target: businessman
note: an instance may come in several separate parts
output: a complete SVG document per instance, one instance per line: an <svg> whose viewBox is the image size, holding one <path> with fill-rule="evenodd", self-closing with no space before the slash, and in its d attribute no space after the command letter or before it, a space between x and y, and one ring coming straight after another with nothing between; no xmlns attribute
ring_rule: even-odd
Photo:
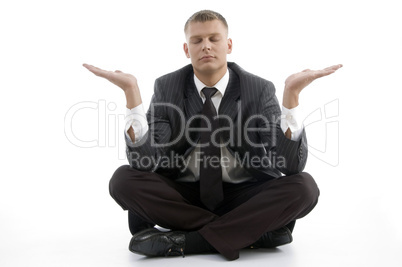
<svg viewBox="0 0 402 267"><path fill-rule="evenodd" d="M271 82L249 73L233 62L227 62L227 56L232 50L232 41L228 36L228 26L224 17L215 11L203 10L192 15L185 24L184 30L186 41L183 46L185 56L191 60L191 64L159 78L155 82L154 93L147 114L145 114L136 78L130 74L119 71L108 71L89 65L83 64L89 71L114 83L124 91L127 102L127 123L125 129L126 148L129 165L120 166L113 175L110 182L110 194L123 209L129 211L129 225L132 236L129 247L132 252L148 256L171 256L218 252L229 260L237 259L242 248L272 248L292 242L292 233L296 220L305 216L316 206L320 191L311 175L303 171L307 158L307 143L305 129L296 116L300 91L316 79L333 73L343 65L335 65L319 71L307 70L289 76L285 82L282 107L278 104L274 86ZM160 231L155 225L162 226L170 231Z"/></svg>

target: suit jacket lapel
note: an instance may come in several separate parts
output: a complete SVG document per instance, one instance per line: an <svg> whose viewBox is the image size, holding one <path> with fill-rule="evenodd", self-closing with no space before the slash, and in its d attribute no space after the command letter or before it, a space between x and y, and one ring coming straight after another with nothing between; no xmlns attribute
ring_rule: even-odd
<svg viewBox="0 0 402 267"><path fill-rule="evenodd" d="M200 96L199 95L194 82L194 74L192 71L187 78L186 87L184 93L184 113L186 117L186 125L191 118L191 123L189 125L190 128L200 128L200 119L192 119L192 117L199 114L202 112L203 104ZM199 131L194 130L189 132L189 137L193 143L198 143L200 136ZM186 158L194 148L194 146L189 146L184 153L184 157Z"/></svg>
<svg viewBox="0 0 402 267"><path fill-rule="evenodd" d="M230 77L229 79L229 83L226 90L221 102L218 113L229 116L230 118L234 119L239 111L238 108L238 101L240 97L240 82L239 78L236 73L229 68L229 73ZM187 119L188 119L197 114L200 114L203 104L201 98L198 93L194 82L193 71L187 76L186 88L184 94L184 112Z"/></svg>
<svg viewBox="0 0 402 267"><path fill-rule="evenodd" d="M238 75L233 71L229 68L229 83L226 90L219 107L219 116L222 116L223 118L219 120L220 126L225 128L230 127L229 121L235 123L235 120L238 115L240 111L240 105L238 104L240 99L240 81ZM195 115L201 114L203 106L202 101L195 86L193 72L191 72L187 78L186 87L184 95L184 112L186 116L186 122L190 119ZM190 131L190 137L193 142L198 143L199 137L200 135L198 131ZM189 126L192 128L200 127L200 119L193 119ZM227 131L221 131L223 139L227 141L229 132ZM186 154L190 153L188 150Z"/></svg>
<svg viewBox="0 0 402 267"><path fill-rule="evenodd" d="M200 113L202 109L203 104L200 96L199 95L194 82L193 72L191 72L188 76L186 84L186 88L184 94L184 111L187 120L193 116Z"/></svg>
<svg viewBox="0 0 402 267"><path fill-rule="evenodd" d="M220 122L221 127L229 126L228 119L230 119L233 123L240 110L239 102L240 98L240 81L238 76L229 68L230 79L229 77L229 83L226 90L219 107L219 116L224 115L229 117L226 120L224 117Z"/></svg>

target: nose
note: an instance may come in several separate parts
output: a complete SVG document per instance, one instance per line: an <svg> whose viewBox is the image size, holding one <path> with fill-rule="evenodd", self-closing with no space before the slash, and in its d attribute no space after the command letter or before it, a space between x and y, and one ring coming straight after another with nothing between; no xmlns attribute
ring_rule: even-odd
<svg viewBox="0 0 402 267"><path fill-rule="evenodd" d="M206 39L203 43L202 49L203 51L207 50L211 50L211 43L207 40Z"/></svg>

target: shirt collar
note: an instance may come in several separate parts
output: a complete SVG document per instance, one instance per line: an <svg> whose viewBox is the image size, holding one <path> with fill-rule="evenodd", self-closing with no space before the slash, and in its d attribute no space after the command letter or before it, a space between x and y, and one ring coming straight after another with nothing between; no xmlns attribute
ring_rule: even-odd
<svg viewBox="0 0 402 267"><path fill-rule="evenodd" d="M229 72L227 68L225 75L214 85L211 87L215 87L222 95L222 98L224 94L226 89L229 82ZM194 81L198 92L201 97L201 91L204 87L208 87L198 79L198 78L194 73ZM202 96L203 98L203 95Z"/></svg>

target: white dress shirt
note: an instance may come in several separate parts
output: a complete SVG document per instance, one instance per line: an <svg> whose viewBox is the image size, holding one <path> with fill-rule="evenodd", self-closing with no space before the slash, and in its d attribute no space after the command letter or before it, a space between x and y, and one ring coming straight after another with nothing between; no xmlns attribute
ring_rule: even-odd
<svg viewBox="0 0 402 267"><path fill-rule="evenodd" d="M236 183L247 181L254 179L247 171L238 164L235 164L236 159L232 155L227 149L226 147L221 147L222 176L223 182ZM148 130L148 124L143 106L142 104L132 109L126 109L126 122L125 133L130 141L131 140L127 132L131 125L134 131L135 137L134 143L138 142L145 135ZM297 116L297 111L298 107L288 109L282 106L281 123L281 128L284 134L289 127L292 133L291 140L295 141L299 140L302 131L304 127ZM199 181L199 160L196 158L200 156L200 149L197 145L187 158L188 164L183 176L176 181ZM223 77L214 86L218 91L213 95L211 99L217 111L219 110L219 106L229 82L229 72L227 71ZM194 74L194 81L198 92L204 103L205 101L205 97L201 91L207 85L203 84Z"/></svg>

